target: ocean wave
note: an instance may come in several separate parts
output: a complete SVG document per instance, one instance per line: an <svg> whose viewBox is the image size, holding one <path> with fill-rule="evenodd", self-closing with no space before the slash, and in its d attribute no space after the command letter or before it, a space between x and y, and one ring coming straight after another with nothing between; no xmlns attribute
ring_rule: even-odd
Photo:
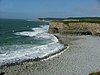
<svg viewBox="0 0 100 75"><path fill-rule="evenodd" d="M48 31L49 26L47 24L46 26L42 26L37 28L32 28L33 31L28 31L18 32L14 33L15 35L26 36L31 37L36 36L34 37L38 39L41 38L48 39L54 42L58 42L58 40L54 35L47 33Z"/></svg>
<svg viewBox="0 0 100 75"><path fill-rule="evenodd" d="M7 52L3 54L0 54L0 65L3 65L8 63L12 63L19 62L30 59L34 59L38 57L38 58L42 58L49 55L57 52L61 49L64 48L64 45L59 43L58 40L54 35L47 33L48 31L49 26L42 26L38 28L32 28L33 31L26 31L14 33L15 35L26 36L31 37L36 36L34 37L38 39L41 38L47 39L53 41L49 43L44 45L40 45L34 46L35 45L31 46L25 45L26 46L22 45L10 45L11 47L10 48L14 49L14 47L17 49L10 51L7 53Z"/></svg>
<svg viewBox="0 0 100 75"><path fill-rule="evenodd" d="M63 48L64 48L64 45L59 43L50 43L46 45L37 46L26 49L24 49L24 48L20 50L12 51L10 53L0 54L0 65L3 65L9 63L10 64L11 63L20 62L24 60L30 59L34 59L38 57L41 58L42 58L49 55L50 54L54 53L58 51Z"/></svg>
<svg viewBox="0 0 100 75"><path fill-rule="evenodd" d="M48 31L48 26L43 26L36 28L32 28L33 31L27 31L19 32L13 33L16 35L27 36L31 37L36 36L38 35L36 34L45 33Z"/></svg>

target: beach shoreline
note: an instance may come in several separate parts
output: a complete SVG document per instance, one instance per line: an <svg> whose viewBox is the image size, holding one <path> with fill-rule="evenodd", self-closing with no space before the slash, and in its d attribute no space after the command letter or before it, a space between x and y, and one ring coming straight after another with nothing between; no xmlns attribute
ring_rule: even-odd
<svg viewBox="0 0 100 75"><path fill-rule="evenodd" d="M92 72L100 71L100 63L99 65L100 59L100 54L99 56L100 50L99 51L100 47L100 45L99 47L100 41L100 37L98 36L94 36L88 35L80 36L66 35L62 35L56 34L57 38L58 36L59 38L64 44L68 44L70 46L67 50L66 48L63 53L59 55L49 59L41 61L32 61L26 62L19 64L11 66L4 66L1 70L0 68L0 73L3 72L6 74L4 75L67 75L65 74L72 75L87 75Z"/></svg>
<svg viewBox="0 0 100 75"><path fill-rule="evenodd" d="M14 62L10 63L7 63L3 65L0 65L0 69L1 69L6 66L8 67L11 66L20 65L26 62L33 62L45 60L58 54L59 56L59 52L60 53L66 49L68 48L68 44L64 44L64 42L59 38L58 34L54 34L54 36L58 39L58 43L63 44L64 45L63 49L59 49L59 50L53 53L51 53L41 58L38 57L34 59L28 59L21 61L17 61L13 63Z"/></svg>

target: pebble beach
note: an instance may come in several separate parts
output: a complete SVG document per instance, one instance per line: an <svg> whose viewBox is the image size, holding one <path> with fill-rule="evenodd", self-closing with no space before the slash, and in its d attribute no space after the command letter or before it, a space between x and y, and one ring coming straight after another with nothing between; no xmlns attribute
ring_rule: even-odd
<svg viewBox="0 0 100 75"><path fill-rule="evenodd" d="M69 48L67 48L60 54L59 54L52 58L46 60L38 61L31 61L18 64L14 65L8 66L7 65L1 68L0 69L0 73L4 73L4 75L87 75L92 72L100 71L100 45L99 47L100 43L100 37L98 36L89 36L91 35L84 36L86 35L82 36L76 36L72 35L74 36L68 35L60 35L59 34L55 35L60 38L59 39L65 44L68 44Z"/></svg>

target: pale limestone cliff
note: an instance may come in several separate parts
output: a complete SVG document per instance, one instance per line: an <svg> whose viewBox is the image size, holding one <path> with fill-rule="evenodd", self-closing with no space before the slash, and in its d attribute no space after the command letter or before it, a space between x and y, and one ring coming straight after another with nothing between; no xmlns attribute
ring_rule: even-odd
<svg viewBox="0 0 100 75"><path fill-rule="evenodd" d="M74 22L76 23L71 22L73 23L69 22L65 24L63 21L52 21L51 23L50 21L49 32L50 33L54 33L67 34L86 34L99 35L100 33L100 24L98 23L93 23L79 22Z"/></svg>

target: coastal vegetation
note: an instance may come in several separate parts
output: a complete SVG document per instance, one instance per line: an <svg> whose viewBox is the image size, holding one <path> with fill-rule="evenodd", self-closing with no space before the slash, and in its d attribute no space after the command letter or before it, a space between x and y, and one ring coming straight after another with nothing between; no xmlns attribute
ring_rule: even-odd
<svg viewBox="0 0 100 75"><path fill-rule="evenodd" d="M92 72L94 73L90 73L89 75L100 75L100 72Z"/></svg>
<svg viewBox="0 0 100 75"><path fill-rule="evenodd" d="M72 23L81 22L94 23L100 23L100 17L70 17L68 18L38 18L39 20L43 20L56 21L62 21L66 24L67 23L69 23L72 22L70 23L74 22Z"/></svg>

